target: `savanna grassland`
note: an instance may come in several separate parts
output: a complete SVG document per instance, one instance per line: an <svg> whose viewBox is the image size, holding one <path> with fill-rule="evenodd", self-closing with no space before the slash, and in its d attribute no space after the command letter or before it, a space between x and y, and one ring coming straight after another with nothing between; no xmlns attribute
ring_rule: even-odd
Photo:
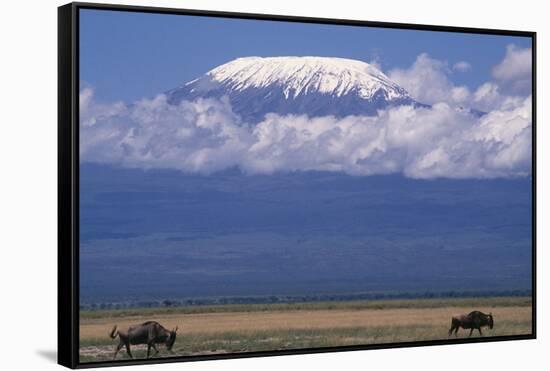
<svg viewBox="0 0 550 371"><path fill-rule="evenodd" d="M179 326L178 335L171 355L162 345L158 356L180 356L337 346L377 344L429 340L447 339L451 316L478 310L494 315L495 325L493 329L483 329L483 336L497 336L530 334L532 329L532 302L530 297L497 297L489 298L432 299L294 303L290 304L269 304L190 306L160 308L84 311L80 315L80 362L89 362L111 360L118 339L113 340L107 335L115 324L121 329L150 320L156 320L169 329ZM135 358L145 357L145 345L131 346ZM461 329L457 336L466 338L469 332ZM126 353L121 350L116 359L127 359ZM472 336L479 336L477 332Z"/></svg>

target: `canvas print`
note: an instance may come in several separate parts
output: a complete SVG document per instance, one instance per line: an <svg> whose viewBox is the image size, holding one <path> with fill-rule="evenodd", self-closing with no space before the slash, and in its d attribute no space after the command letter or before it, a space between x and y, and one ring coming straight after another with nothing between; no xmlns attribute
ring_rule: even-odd
<svg viewBox="0 0 550 371"><path fill-rule="evenodd" d="M276 21L92 9L79 9L79 223L79 351L80 363L260 352L501 337L532 334L533 185L532 150L532 38L519 36Z"/></svg>

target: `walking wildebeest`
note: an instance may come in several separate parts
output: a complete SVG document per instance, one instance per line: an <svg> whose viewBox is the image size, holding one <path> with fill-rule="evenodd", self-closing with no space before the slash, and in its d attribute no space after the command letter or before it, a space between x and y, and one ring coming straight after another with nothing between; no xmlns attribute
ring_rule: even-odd
<svg viewBox="0 0 550 371"><path fill-rule="evenodd" d="M449 331L449 337L454 330L456 337L458 330L461 326L464 329L470 329L470 333L469 336L471 336L474 329L478 329L480 336L482 336L481 326L482 327L488 326L491 330L494 324L493 319L492 313L486 314L479 311L473 311L466 315L461 315L456 317L452 317L451 327Z"/></svg>
<svg viewBox="0 0 550 371"><path fill-rule="evenodd" d="M116 347L113 359L115 359L117 354L124 345L128 354L132 359L133 357L130 350L130 345L147 344L147 358L149 358L151 347L155 350L155 356L159 351L156 346L156 344L165 344L168 351L171 351L172 348L176 339L176 334L178 327L171 331L168 330L155 321L148 321L138 325L129 327L127 331L118 330L116 324L109 335L114 340L118 335L119 339L119 343Z"/></svg>

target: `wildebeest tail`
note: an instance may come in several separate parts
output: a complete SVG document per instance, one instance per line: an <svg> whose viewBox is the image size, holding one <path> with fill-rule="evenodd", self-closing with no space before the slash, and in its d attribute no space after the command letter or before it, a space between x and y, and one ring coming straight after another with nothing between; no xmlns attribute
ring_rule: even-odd
<svg viewBox="0 0 550 371"><path fill-rule="evenodd" d="M451 326L449 330L449 337L455 329L459 326L459 321L456 317L452 317L451 322Z"/></svg>
<svg viewBox="0 0 550 371"><path fill-rule="evenodd" d="M112 330L110 334L108 335L113 339L115 339L117 337L118 333L117 326L115 325Z"/></svg>

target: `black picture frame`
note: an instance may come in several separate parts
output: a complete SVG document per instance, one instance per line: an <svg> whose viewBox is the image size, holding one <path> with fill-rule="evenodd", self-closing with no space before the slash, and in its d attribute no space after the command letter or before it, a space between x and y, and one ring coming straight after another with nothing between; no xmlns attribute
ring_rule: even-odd
<svg viewBox="0 0 550 371"><path fill-rule="evenodd" d="M58 8L58 319L58 363L69 368L80 368L194 361L329 352L457 344L517 340L536 339L537 299L536 272L536 118L536 32L414 24L378 22L354 20L211 11L76 2L65 5ZM532 312L532 334L481 338L465 338L354 346L342 346L327 348L316 348L193 356L111 361L88 363L79 363L79 139L79 13L80 9L95 9L132 12L246 19L338 25L366 26L370 27L494 35L522 36L532 39L532 129Z"/></svg>

